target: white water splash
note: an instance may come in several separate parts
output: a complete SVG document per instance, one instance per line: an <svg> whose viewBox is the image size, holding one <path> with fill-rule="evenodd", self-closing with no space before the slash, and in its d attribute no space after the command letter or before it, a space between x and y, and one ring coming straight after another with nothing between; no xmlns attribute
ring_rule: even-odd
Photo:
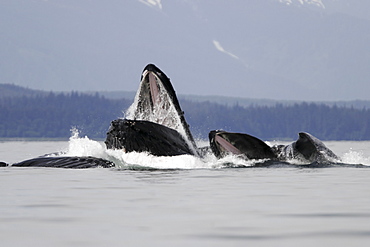
<svg viewBox="0 0 370 247"><path fill-rule="evenodd" d="M125 153L120 150L107 150L107 152L111 158L112 161L113 159L116 163L116 167L119 168L144 167L159 169L193 169L212 168L209 163L205 162L201 159L197 157L190 155L166 156L154 156L150 154L146 153L141 153L135 152Z"/></svg>
<svg viewBox="0 0 370 247"><path fill-rule="evenodd" d="M145 152L140 153L138 152L134 152L126 153L121 150L107 149L104 143L92 140L87 137L79 137L79 131L75 128L71 130L72 134L68 143L68 147L64 152L59 155L64 156L90 156L98 158L102 158L114 162L117 168L122 169L129 169L134 167L138 167L160 169L203 169L214 168L215 163L214 160L213 155L203 159L190 155L168 156L155 156Z"/></svg>
<svg viewBox="0 0 370 247"><path fill-rule="evenodd" d="M106 159L115 163L117 169L123 169L147 168L156 169L220 169L228 167L252 167L258 163L265 161L263 160L246 160L234 155L227 156L221 159L217 159L212 153L208 153L205 157L201 158L190 155L168 156L156 156L143 152L142 153L134 152L126 153L121 150L117 150L107 149L104 143L102 142L92 140L87 137L79 137L79 133L77 129L72 129L72 134L68 143L68 147L62 156L89 156ZM368 157L361 151L355 151L351 149L349 151L344 153L341 155L342 163L349 164L360 164L370 166L370 157ZM290 160L289 163L297 165L306 164L298 160ZM208 141L202 140L197 140L199 146L203 146ZM340 145L350 145L345 143L344 143Z"/></svg>
<svg viewBox="0 0 370 247"><path fill-rule="evenodd" d="M370 166L370 157L365 157L362 151L354 151L351 149L350 148L349 152L345 153L342 158L343 163L352 164L361 164L365 165Z"/></svg>
<svg viewBox="0 0 370 247"><path fill-rule="evenodd" d="M72 135L69 140L68 147L65 152L63 152L62 156L90 156L98 158L102 158L114 162L117 169L134 169L139 168L164 169L217 169L229 167L253 166L257 161L246 161L235 156L228 156L222 159L218 159L211 153L208 154L201 158L191 155L165 156L155 156L145 152L132 152L126 153L120 150L107 149L104 143L92 140L87 137L79 137L79 133L77 129L72 129ZM199 141L203 144L206 141Z"/></svg>
<svg viewBox="0 0 370 247"><path fill-rule="evenodd" d="M79 133L78 129L74 128L71 129L72 135L69 140L69 143L67 151L62 155L65 156L89 156L101 158L107 158L105 145L96 141L90 139L86 136L81 138L80 136L79 138Z"/></svg>

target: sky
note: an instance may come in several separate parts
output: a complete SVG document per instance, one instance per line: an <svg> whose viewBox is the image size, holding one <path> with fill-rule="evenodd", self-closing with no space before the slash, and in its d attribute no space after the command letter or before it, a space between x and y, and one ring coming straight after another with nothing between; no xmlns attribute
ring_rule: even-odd
<svg viewBox="0 0 370 247"><path fill-rule="evenodd" d="M142 70L149 63L154 63L169 76L178 94L235 96L239 97L264 99L319 101L331 100L370 100L370 48L370 2L362 0L347 1L343 0L252 0L248 1L194 0L135 0L127 1L111 0L107 1L91 0L1 0L0 8L0 83L9 83L36 89L60 91L137 91Z"/></svg>

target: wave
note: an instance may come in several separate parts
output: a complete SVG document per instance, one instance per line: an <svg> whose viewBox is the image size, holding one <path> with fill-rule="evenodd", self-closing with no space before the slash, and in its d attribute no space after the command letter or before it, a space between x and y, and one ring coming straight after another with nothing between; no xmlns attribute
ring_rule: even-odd
<svg viewBox="0 0 370 247"><path fill-rule="evenodd" d="M341 157L343 162L349 164L362 164L368 166L370 166L370 157L365 157L364 153L361 151L355 151L351 149L347 152Z"/></svg>
<svg viewBox="0 0 370 247"><path fill-rule="evenodd" d="M290 160L286 162L267 160L246 160L234 155L228 156L218 160L211 152L207 153L203 158L196 157L191 155L167 156L156 156L143 152L134 152L126 153L121 150L106 149L104 142L92 140L87 137L80 137L77 129L72 129L72 135L69 140L67 149L59 154L61 156L91 156L108 160L114 162L117 169L143 170L158 169L211 169L234 168L274 167L292 167L307 168L349 166L355 167L362 166L370 166L370 157L366 157L362 152L358 152L351 149L342 155L340 163L321 164L315 163L310 164L304 163L298 160ZM198 143L204 144L205 140L199 140Z"/></svg>

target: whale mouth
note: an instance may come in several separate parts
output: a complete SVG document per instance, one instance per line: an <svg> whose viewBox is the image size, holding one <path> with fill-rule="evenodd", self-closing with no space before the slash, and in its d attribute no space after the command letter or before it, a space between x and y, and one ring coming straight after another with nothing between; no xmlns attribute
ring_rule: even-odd
<svg viewBox="0 0 370 247"><path fill-rule="evenodd" d="M239 156L246 159L277 159L276 155L269 145L257 138L253 136L247 134L241 133L237 133L229 132L221 130L214 130L209 133L210 146L213 152L218 158L222 158L228 155L234 155Z"/></svg>
<svg viewBox="0 0 370 247"><path fill-rule="evenodd" d="M159 88L157 82L157 78L155 74L150 72L149 71L149 76L148 74L149 79L149 83L151 95L151 97L153 105L158 104L160 100L159 93Z"/></svg>
<svg viewBox="0 0 370 247"><path fill-rule="evenodd" d="M231 154L239 155L243 153L232 144L228 141L219 135L216 134L215 136L215 140L221 148L228 152L233 153Z"/></svg>
<svg viewBox="0 0 370 247"><path fill-rule="evenodd" d="M166 126L166 127L171 128L179 132L184 138L190 147L192 147L194 153L197 154L197 147L188 125L184 117L184 113L181 108L174 89L169 79L164 72L162 72L159 68L152 64L148 64L144 69L142 73L139 87L133 103L126 112L125 117L127 119L148 121Z"/></svg>
<svg viewBox="0 0 370 247"><path fill-rule="evenodd" d="M146 97L150 99L152 110L155 106L160 104L161 100L160 94L161 90L160 88L161 88L160 84L162 84L161 80L160 79L153 71L145 70L142 74L142 80L141 80L144 85L142 86L148 87L146 91Z"/></svg>
<svg viewBox="0 0 370 247"><path fill-rule="evenodd" d="M222 136L223 131L216 130L212 130L214 131L209 132L210 145L213 152L216 156L216 157L220 158L224 157L229 154L238 155L244 154L243 153L243 152L237 148L228 140Z"/></svg>
<svg viewBox="0 0 370 247"><path fill-rule="evenodd" d="M139 93L139 99L134 118L132 119L141 120L145 120L150 121L164 125L171 128L177 129L176 125L178 125L177 120L175 121L177 115L179 115L174 104L171 94L166 87L167 81L163 78L161 78L161 73L157 71L150 68L143 71L142 76Z"/></svg>

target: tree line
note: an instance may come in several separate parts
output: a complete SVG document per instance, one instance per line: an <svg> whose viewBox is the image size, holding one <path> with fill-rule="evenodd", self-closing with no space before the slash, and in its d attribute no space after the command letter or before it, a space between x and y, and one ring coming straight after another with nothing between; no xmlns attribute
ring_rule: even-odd
<svg viewBox="0 0 370 247"><path fill-rule="evenodd" d="M334 106L312 103L299 103L292 105L277 104L273 106L261 106L255 105L244 107L238 105L228 106L211 102L196 102L188 100L182 100L180 104L185 113L185 117L195 138L207 139L210 130L217 129L223 129L227 131L247 133L264 140L274 140L297 139L297 132L304 131L308 132L323 140L370 140L370 110ZM125 99L108 99L98 94L91 95L74 92L70 93L51 93L44 95L0 98L0 138L67 138L71 135L70 128L75 127L80 130L81 135L86 135L91 138L105 138L108 129L111 121L124 116L124 112L132 102Z"/></svg>
<svg viewBox="0 0 370 247"><path fill-rule="evenodd" d="M227 131L246 133L257 137L264 140L273 140L296 139L298 133L302 131L310 133L322 140L370 140L370 109L357 109L345 107L329 106L324 104L306 103L305 102L292 105L287 105L277 104L273 106L255 106L243 107L236 105L230 107L207 102L199 103L185 102L184 107L188 121L194 130L193 133L197 133L203 136L212 129L223 129Z"/></svg>
<svg viewBox="0 0 370 247"><path fill-rule="evenodd" d="M71 132L71 128L75 127L80 130L81 135L87 135L91 137L103 138L112 120L123 116L122 110L128 107L130 103L126 99L118 100L112 100L102 97L97 94L93 95L82 94L75 92L68 94L60 93L56 94L51 92L45 96L39 95L32 97L13 97L0 99L0 114L1 118L0 125L0 137L10 138L15 137L26 138L30 137L37 138L65 138L70 136Z"/></svg>

